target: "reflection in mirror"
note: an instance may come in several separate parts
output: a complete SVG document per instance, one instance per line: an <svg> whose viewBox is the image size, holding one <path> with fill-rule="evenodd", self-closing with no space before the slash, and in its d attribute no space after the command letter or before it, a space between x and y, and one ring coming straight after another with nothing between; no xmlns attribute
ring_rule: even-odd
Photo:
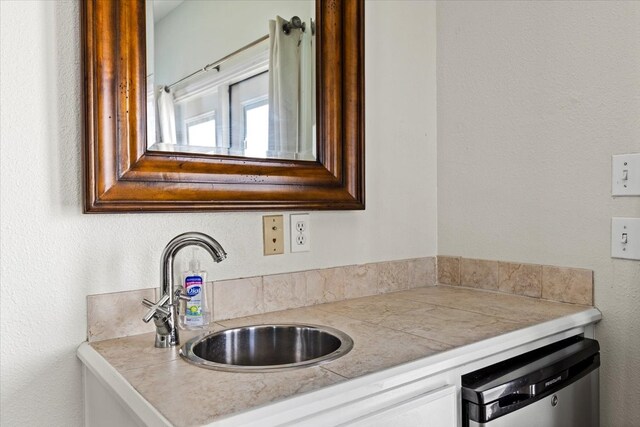
<svg viewBox="0 0 640 427"><path fill-rule="evenodd" d="M212 1L146 0L147 71L147 150L281 159L316 160L315 68L315 4L313 0L255 1L229 0Z"/></svg>

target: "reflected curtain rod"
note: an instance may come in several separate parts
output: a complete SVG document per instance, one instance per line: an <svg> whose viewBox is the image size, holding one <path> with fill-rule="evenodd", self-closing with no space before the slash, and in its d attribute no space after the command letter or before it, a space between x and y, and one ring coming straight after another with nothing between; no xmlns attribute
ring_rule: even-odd
<svg viewBox="0 0 640 427"><path fill-rule="evenodd" d="M220 65L232 58L234 56L260 43L269 38L268 34L246 45L222 58L214 62L209 64L198 70L167 86L163 89L169 93L170 89L184 81L189 79L201 73L210 71L214 69L217 71L220 71Z"/></svg>
<svg viewBox="0 0 640 427"><path fill-rule="evenodd" d="M214 69L219 72L222 64L230 59L234 56L260 43L269 38L269 34L267 34L218 60L205 66L202 68L163 88L168 93L170 89L183 82L199 74L210 71ZM291 32L292 29L301 29L301 31L305 33L306 25L298 16L293 16L290 21L285 22L282 27L282 31L287 35ZM311 19L311 25L312 35L315 35L315 25L313 19Z"/></svg>

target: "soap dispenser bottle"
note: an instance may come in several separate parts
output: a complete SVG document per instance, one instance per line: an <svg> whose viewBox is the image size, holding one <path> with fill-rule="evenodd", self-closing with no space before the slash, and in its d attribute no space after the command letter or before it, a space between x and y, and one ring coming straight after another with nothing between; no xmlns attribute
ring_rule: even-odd
<svg viewBox="0 0 640 427"><path fill-rule="evenodd" d="M192 257L189 263L189 268L183 274L183 292L191 299L186 302L184 312L179 316L181 326L186 329L200 329L209 324L209 312L205 289L207 275L206 271L201 271L199 261L197 258L197 249L193 248Z"/></svg>

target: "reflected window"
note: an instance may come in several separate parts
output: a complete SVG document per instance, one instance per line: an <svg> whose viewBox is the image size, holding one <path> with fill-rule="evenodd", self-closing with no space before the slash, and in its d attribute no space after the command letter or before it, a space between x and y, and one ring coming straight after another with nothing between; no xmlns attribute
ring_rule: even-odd
<svg viewBox="0 0 640 427"><path fill-rule="evenodd" d="M186 120L185 122L187 130L187 145L211 147L216 147L216 122L215 111L204 115Z"/></svg>
<svg viewBox="0 0 640 427"><path fill-rule="evenodd" d="M254 75L232 84L229 87L229 105L231 128L231 153L259 157L265 157L268 151L268 111L269 77L268 70L259 74Z"/></svg>
<svg viewBox="0 0 640 427"><path fill-rule="evenodd" d="M268 151L269 119L269 110L268 99L263 100L244 106L244 122L245 128L244 133L245 137L244 142L246 155L253 156L258 156L263 155Z"/></svg>
<svg viewBox="0 0 640 427"><path fill-rule="evenodd" d="M147 56L147 142L149 150L269 158L315 160L315 60L316 54L314 24L316 5L314 0L244 2L233 0L199 1L169 0L145 0ZM230 32L228 22L241 22L242 30ZM270 91L274 98L267 104Z"/></svg>

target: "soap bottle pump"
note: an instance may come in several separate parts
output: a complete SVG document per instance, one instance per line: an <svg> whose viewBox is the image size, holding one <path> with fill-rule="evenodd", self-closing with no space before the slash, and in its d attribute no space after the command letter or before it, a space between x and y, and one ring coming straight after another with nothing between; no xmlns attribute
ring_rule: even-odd
<svg viewBox="0 0 640 427"><path fill-rule="evenodd" d="M186 329L201 329L208 325L210 318L205 289L207 272L200 270L200 264L197 255L197 248L193 248L192 258L189 262L189 268L183 274L183 292L191 299L186 302L184 312L179 315L181 326Z"/></svg>

